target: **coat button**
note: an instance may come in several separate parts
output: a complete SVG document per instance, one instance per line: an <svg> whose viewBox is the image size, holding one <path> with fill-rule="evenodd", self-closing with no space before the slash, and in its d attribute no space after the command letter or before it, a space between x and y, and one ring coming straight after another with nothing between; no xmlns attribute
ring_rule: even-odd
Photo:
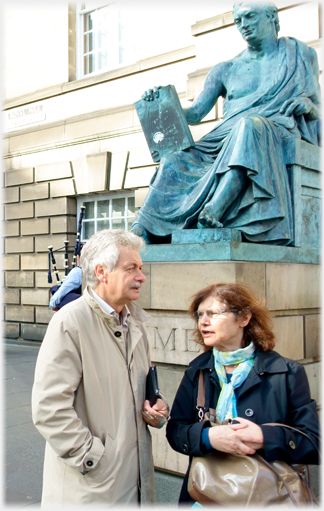
<svg viewBox="0 0 324 511"><path fill-rule="evenodd" d="M246 409L245 411L245 415L249 417L253 416L254 412L252 409Z"/></svg>
<svg viewBox="0 0 324 511"><path fill-rule="evenodd" d="M121 335L122 335L120 331L117 331L113 334L117 337L121 337Z"/></svg>
<svg viewBox="0 0 324 511"><path fill-rule="evenodd" d="M93 461L92 460L88 460L86 463L86 464L88 467L92 467L93 465Z"/></svg>
<svg viewBox="0 0 324 511"><path fill-rule="evenodd" d="M294 442L295 441L290 440L292 441L289 441L289 445L291 449L295 449L296 447L296 446Z"/></svg>
<svg viewBox="0 0 324 511"><path fill-rule="evenodd" d="M182 449L183 453L187 454L189 451L188 445L187 444L183 444L183 448Z"/></svg>

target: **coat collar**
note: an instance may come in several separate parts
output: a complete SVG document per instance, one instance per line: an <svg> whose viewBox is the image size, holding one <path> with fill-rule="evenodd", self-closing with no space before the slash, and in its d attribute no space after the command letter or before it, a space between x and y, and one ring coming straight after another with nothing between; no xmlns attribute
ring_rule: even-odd
<svg viewBox="0 0 324 511"><path fill-rule="evenodd" d="M256 353L255 362L253 368L256 374L265 373L280 373L288 371L288 367L286 362L284 358L275 351L266 352L262 352L256 349ZM192 361L189 365L197 370L212 369L214 366L213 354L212 350L210 350L201 354Z"/></svg>
<svg viewBox="0 0 324 511"><path fill-rule="evenodd" d="M255 362L247 378L240 389L240 397L248 390L252 387L261 383L261 378L264 373L283 373L288 371L288 367L284 358L275 351L267 352L262 352L257 349L256 352ZM192 367L197 371L204 370L209 370L211 378L212 378L216 386L219 386L218 378L214 370L214 359L212 350L201 354L189 364Z"/></svg>
<svg viewBox="0 0 324 511"><path fill-rule="evenodd" d="M103 309L99 304L93 297L88 287L86 287L83 294L87 303L96 314L100 317L105 320L113 326L115 326L115 320L113 316L105 311ZM131 314L128 319L132 323L143 323L149 319L150 315L137 305L133 302L128 303L128 308Z"/></svg>

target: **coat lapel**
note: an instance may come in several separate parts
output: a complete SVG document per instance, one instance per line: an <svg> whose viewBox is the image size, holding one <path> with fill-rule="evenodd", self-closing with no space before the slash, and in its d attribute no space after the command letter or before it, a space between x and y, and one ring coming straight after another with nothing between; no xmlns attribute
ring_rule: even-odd
<svg viewBox="0 0 324 511"><path fill-rule="evenodd" d="M256 350L255 362L247 378L243 384L239 392L240 397L246 392L253 387L261 383L262 380L260 376L261 376L265 373L280 373L287 372L288 368L286 363L282 357L278 353L274 351L268 352L263 352Z"/></svg>

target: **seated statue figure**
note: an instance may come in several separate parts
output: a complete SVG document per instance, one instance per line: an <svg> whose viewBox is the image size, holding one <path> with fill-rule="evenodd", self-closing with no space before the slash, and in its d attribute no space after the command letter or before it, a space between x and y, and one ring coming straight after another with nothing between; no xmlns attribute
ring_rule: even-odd
<svg viewBox="0 0 324 511"><path fill-rule="evenodd" d="M161 159L160 164L151 181L149 191L131 230L141 236L149 243L154 239L160 242L176 230L183 229L226 227L241 230L244 241L282 245L288 245L293 242L292 205L282 141L286 136L300 139L319 146L320 90L318 79L319 72L316 52L304 43L289 37L278 38L279 24L277 7L270 3L241 2L234 5L234 21L248 47L233 59L218 64L212 68L206 79L203 90L188 109L183 109L189 126L198 124L212 108L220 96L224 97L224 118L214 129L191 147ZM154 101L155 91L150 89L144 94L143 99Z"/></svg>

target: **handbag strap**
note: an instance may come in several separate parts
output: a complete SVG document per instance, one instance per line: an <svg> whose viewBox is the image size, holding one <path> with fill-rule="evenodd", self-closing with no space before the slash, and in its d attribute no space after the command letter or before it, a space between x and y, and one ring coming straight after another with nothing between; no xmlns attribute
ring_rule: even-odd
<svg viewBox="0 0 324 511"><path fill-rule="evenodd" d="M201 369L199 376L198 389L197 400L197 404L196 408L198 411L199 422L203 421L204 417L205 403L205 391L204 378L204 374L202 370Z"/></svg>
<svg viewBox="0 0 324 511"><path fill-rule="evenodd" d="M313 445L317 451L319 455L319 459L321 459L321 454L318 447L314 441L303 431L291 426L285 424L279 423L264 423L263 426L279 426L287 428L301 434L307 438Z"/></svg>
<svg viewBox="0 0 324 511"><path fill-rule="evenodd" d="M264 426L279 426L287 428L297 432L305 436L313 445L317 451L319 455L319 460L321 459L321 455L320 451L314 441L304 432L298 429L288 425L280 423L265 423ZM308 465L305 465L307 472L307 478L309 490L311 494L313 500L318 506L320 505L314 493L311 480L311 477ZM271 468L274 470L272 466Z"/></svg>
<svg viewBox="0 0 324 511"><path fill-rule="evenodd" d="M199 376L198 387L197 400L197 404L196 409L198 410L199 422L200 422L204 419L205 401L205 393L204 374L201 369ZM317 446L313 440L304 432L294 427L285 424L279 423L265 423L264 426L279 426L287 428L297 432L305 436L314 446L318 452L320 457L320 452ZM267 465L272 469L283 483L292 501L295 503L296 499L290 489L282 478L272 466L267 461L262 458ZM314 494L311 482L311 478L309 468L306 464L306 465L308 483L309 489L314 502L318 505L320 505Z"/></svg>

